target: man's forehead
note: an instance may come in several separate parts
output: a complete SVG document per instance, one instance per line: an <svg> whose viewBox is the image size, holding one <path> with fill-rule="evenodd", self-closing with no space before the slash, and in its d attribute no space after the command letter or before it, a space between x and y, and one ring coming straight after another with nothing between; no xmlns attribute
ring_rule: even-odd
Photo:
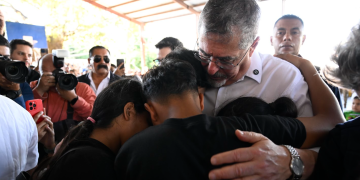
<svg viewBox="0 0 360 180"><path fill-rule="evenodd" d="M98 48L96 49L94 49L92 53L93 56L97 55L104 56L109 55L109 53L106 49Z"/></svg>
<svg viewBox="0 0 360 180"><path fill-rule="evenodd" d="M32 48L26 45L21 44L17 44L16 47L15 51L19 51L27 53L32 54Z"/></svg>
<svg viewBox="0 0 360 180"><path fill-rule="evenodd" d="M274 29L282 29L280 28L288 29L299 28L297 29L301 30L303 29L303 25L299 19L282 19L278 21L275 26Z"/></svg>

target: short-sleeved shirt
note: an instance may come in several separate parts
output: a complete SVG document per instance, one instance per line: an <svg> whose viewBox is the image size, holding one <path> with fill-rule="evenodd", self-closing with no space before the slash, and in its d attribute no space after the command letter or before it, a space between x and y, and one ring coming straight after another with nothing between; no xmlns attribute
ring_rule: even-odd
<svg viewBox="0 0 360 180"><path fill-rule="evenodd" d="M274 142L278 144L288 144L299 148L303 143L306 137L306 130L302 123L297 119L274 116L253 116L246 114L241 117L213 117L202 114L183 119L168 119L162 124L148 128L132 137L123 145L118 154L115 161L115 169L117 173L118 179L127 179L131 180L142 179L208 179L208 175L209 171L216 168L210 164L210 158L215 154L242 147L248 147L252 145L239 140L235 134L235 129L258 132L265 135Z"/></svg>
<svg viewBox="0 0 360 180"><path fill-rule="evenodd" d="M299 117L309 117L313 116L311 102L308 93L308 86L299 70L295 66L288 62L270 55L265 54L261 54L255 51L251 58L251 64L248 70L244 76L236 82L230 85L217 88L210 88L205 91L204 102L205 107L203 113L208 115L215 116L225 106L232 101L241 97L255 97L260 98L270 104L280 97L287 97L293 100L297 107L298 111Z"/></svg>
<svg viewBox="0 0 360 180"><path fill-rule="evenodd" d="M115 154L105 145L98 141L94 139L89 138L89 139L78 141L70 144L68 148L66 148L63 154L67 151L76 148L80 149L70 152L62 157L54 166L49 169L50 174L47 179L56 180L106 180L110 180L115 179L114 164Z"/></svg>
<svg viewBox="0 0 360 180"><path fill-rule="evenodd" d="M35 123L29 112L28 112L22 107L10 99L0 95L0 180L4 180L15 179L18 174L22 171L27 171L34 168L38 162L38 137L37 128Z"/></svg>
<svg viewBox="0 0 360 180"><path fill-rule="evenodd" d="M351 180L360 179L360 117L337 125L334 129L330 131L325 142L321 147L318 156L317 161L313 175L315 179L343 180Z"/></svg>

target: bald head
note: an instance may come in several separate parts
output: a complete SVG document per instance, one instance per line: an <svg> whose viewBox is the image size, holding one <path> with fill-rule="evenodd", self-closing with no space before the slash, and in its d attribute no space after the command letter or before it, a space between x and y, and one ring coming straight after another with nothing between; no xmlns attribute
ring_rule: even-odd
<svg viewBox="0 0 360 180"><path fill-rule="evenodd" d="M53 64L52 58L52 54L48 54L44 56L39 60L39 70L41 75L45 72L52 72L56 69L54 65Z"/></svg>

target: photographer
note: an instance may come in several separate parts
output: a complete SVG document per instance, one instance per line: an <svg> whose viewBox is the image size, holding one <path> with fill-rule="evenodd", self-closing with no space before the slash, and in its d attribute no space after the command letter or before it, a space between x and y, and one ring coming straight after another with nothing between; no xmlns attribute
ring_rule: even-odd
<svg viewBox="0 0 360 180"><path fill-rule="evenodd" d="M56 79L53 72L57 70L52 59L56 57L50 54L49 54L42 57L39 61L39 68L41 76L37 85L33 90L34 97L37 99L42 99L44 108L47 110L47 115L51 118L54 123L55 135L66 133L67 129L65 129L65 132L58 132L57 128L55 123L58 122L69 119L77 121L81 121L86 119L91 114L94 102L96 97L92 89L87 85L81 82L77 83L76 88L71 90L67 90L60 88L59 83L56 83Z"/></svg>
<svg viewBox="0 0 360 180"><path fill-rule="evenodd" d="M24 62L28 68L29 73L26 81L29 83L38 79L39 79L40 75L39 73L35 71L30 68L32 57L33 51L32 47L33 48L32 44L24 40L20 39L13 39L10 43L10 58L14 60L18 60Z"/></svg>
<svg viewBox="0 0 360 180"><path fill-rule="evenodd" d="M32 91L30 87L26 82L24 83L16 83L12 82L7 79L6 79L4 75L0 73L0 94L6 96L11 99L15 101L18 104L25 108L25 102L28 100L34 99ZM2 36L0 36L0 53L2 57L0 61L8 60L10 61L9 57L10 53L9 44L7 40Z"/></svg>

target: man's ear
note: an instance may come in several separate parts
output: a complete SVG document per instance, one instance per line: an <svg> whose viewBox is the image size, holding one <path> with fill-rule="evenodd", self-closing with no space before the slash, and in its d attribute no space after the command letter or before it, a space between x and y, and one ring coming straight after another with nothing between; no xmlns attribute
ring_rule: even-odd
<svg viewBox="0 0 360 180"><path fill-rule="evenodd" d="M303 45L306 39L306 35L303 35L302 44Z"/></svg>
<svg viewBox="0 0 360 180"><path fill-rule="evenodd" d="M151 103L145 103L144 105L146 110L150 113L150 115L152 122L154 125L159 123L157 123L158 119L158 116L155 110L154 105L153 107Z"/></svg>
<svg viewBox="0 0 360 180"><path fill-rule="evenodd" d="M273 45L273 36L270 36L270 41L272 47Z"/></svg>
<svg viewBox="0 0 360 180"><path fill-rule="evenodd" d="M249 57L251 57L258 44L259 40L260 40L259 35L254 41L250 48Z"/></svg>
<svg viewBox="0 0 360 180"><path fill-rule="evenodd" d="M204 109L204 94L203 93L199 93L200 107L202 112Z"/></svg>
<svg viewBox="0 0 360 180"><path fill-rule="evenodd" d="M127 121L131 120L131 118L135 117L134 115L136 114L135 107L134 109L134 104L131 102L127 103L124 107L124 110L123 115L125 120Z"/></svg>

